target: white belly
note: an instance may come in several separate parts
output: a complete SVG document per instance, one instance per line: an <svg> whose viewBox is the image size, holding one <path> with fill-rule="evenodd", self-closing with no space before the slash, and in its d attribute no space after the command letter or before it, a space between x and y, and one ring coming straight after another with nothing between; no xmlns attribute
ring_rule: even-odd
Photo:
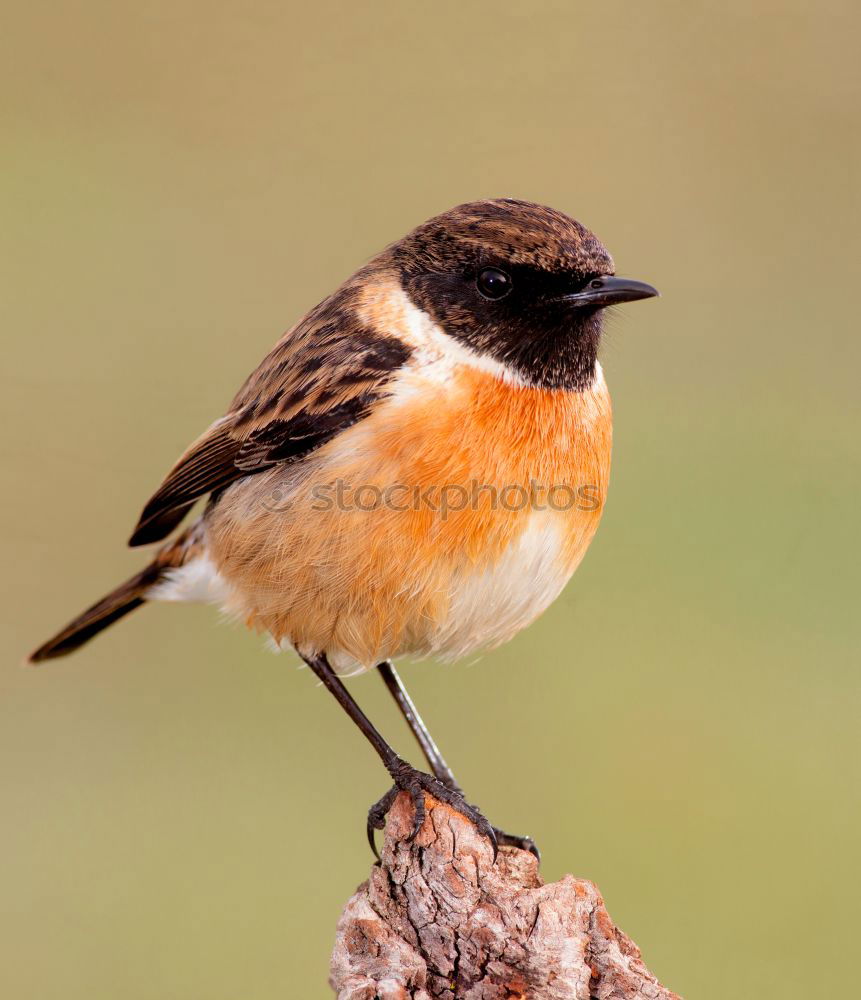
<svg viewBox="0 0 861 1000"><path fill-rule="evenodd" d="M574 566L566 566L560 556L560 527L558 515L551 512L534 512L526 528L491 568L454 577L449 616L429 637L428 649L414 651L422 655L437 655L445 659L452 659L505 642L537 618L557 597L574 571Z"/></svg>
<svg viewBox="0 0 861 1000"><path fill-rule="evenodd" d="M492 567L458 572L449 577L448 615L419 634L413 633L402 648L377 650L375 662L404 655L417 658L432 656L452 660L505 642L538 617L557 598L575 568L564 564L559 552L560 527L557 515L551 512L534 512L526 528ZM164 580L152 588L147 597L154 600L217 603L231 617L241 614L241 600L205 554L170 572ZM334 668L342 674L371 668L375 663L360 663L343 649L328 649L327 654ZM289 643L281 642L279 648L289 648Z"/></svg>

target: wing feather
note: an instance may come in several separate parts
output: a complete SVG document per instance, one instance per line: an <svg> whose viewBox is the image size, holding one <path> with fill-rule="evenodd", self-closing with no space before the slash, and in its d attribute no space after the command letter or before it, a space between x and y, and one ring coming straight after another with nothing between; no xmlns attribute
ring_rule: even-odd
<svg viewBox="0 0 861 1000"><path fill-rule="evenodd" d="M356 314L358 283L355 279L313 310L278 343L240 389L227 415L216 421L179 459L143 510L129 543L134 546L161 540L177 526L197 499L219 490L238 479L278 464L301 459L365 416L409 357L409 348L399 339L381 334L362 325Z"/></svg>

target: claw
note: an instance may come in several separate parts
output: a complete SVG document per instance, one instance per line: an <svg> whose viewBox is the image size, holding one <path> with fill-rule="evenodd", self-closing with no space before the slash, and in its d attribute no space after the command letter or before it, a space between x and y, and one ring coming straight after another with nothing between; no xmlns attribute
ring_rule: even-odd
<svg viewBox="0 0 861 1000"><path fill-rule="evenodd" d="M495 864L497 860L499 851L499 845L495 829L485 820L485 824L487 825L487 829L480 825L479 827L479 832L483 833L487 838L491 845L493 853L493 863Z"/></svg>
<svg viewBox="0 0 861 1000"><path fill-rule="evenodd" d="M532 854L540 864L541 858L540 852L537 846L530 836L511 835L502 830L497 828L493 828L496 836L499 843L505 846L512 846L527 851Z"/></svg>
<svg viewBox="0 0 861 1000"><path fill-rule="evenodd" d="M381 858L375 842L374 831L384 829L386 816L395 800L399 790L396 784L375 804L368 811L366 830L368 841L378 863Z"/></svg>
<svg viewBox="0 0 861 1000"><path fill-rule="evenodd" d="M366 825L366 834L369 845L376 859L377 864L381 864L381 857L375 841L375 830L369 821Z"/></svg>
<svg viewBox="0 0 861 1000"><path fill-rule="evenodd" d="M431 795L460 813L476 826L479 832L488 839L492 848L494 863L498 855L498 845L496 832L479 810L465 801L461 793L426 773L419 771L398 757L388 768L394 782L393 787L369 810L367 824L368 839L374 853L379 861L373 830L384 828L386 815L390 810L399 791L407 791L410 795L414 808L413 827L407 840L411 842L418 836L426 816L425 793Z"/></svg>

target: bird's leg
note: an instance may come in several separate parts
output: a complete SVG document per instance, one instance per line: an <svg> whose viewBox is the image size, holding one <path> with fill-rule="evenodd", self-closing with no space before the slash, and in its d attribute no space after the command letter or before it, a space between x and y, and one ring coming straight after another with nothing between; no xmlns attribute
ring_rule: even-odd
<svg viewBox="0 0 861 1000"><path fill-rule="evenodd" d="M435 777L453 790L463 794L458 782L431 735L391 661L385 661L377 664L377 669L398 706L411 731L415 737Z"/></svg>
<svg viewBox="0 0 861 1000"><path fill-rule="evenodd" d="M373 851L378 856L374 839L374 830L383 828L386 816L400 790L406 791L410 794L414 807L414 824L409 840L417 836L425 817L424 793L432 795L469 819L491 843L495 859L497 851L497 844L493 829L481 813L465 801L461 793L437 778L416 769L399 757L361 709L332 668L324 654L302 658L331 693L375 749L394 782L393 788L369 810L367 826L368 839Z"/></svg>
<svg viewBox="0 0 861 1000"><path fill-rule="evenodd" d="M430 767L434 777L462 797L464 793L421 717L393 664L389 660L377 664L378 670L418 743ZM512 835L494 827L493 831L499 844L517 847L531 852L540 862L540 853L534 841L528 836Z"/></svg>

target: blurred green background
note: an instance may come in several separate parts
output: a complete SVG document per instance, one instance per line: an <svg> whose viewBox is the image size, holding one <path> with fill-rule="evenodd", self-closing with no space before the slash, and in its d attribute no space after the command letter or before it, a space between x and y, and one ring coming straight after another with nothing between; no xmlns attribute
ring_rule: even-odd
<svg viewBox="0 0 861 1000"><path fill-rule="evenodd" d="M178 453L213 419L280 332L374 252L429 215L478 196L514 196L548 203L581 218L612 248L620 272L656 283L664 297L613 315L603 357L617 415L614 472L606 518L582 569L551 611L508 646L471 664L406 666L405 678L466 789L495 822L537 837L549 880L569 871L594 879L657 975L687 998L843 996L859 891L859 341L857 312L859 133L858 4L842 2L301 4L59 2L8 6L0 62L4 113L2 173L2 665L0 669L0 994L25 1000L231 1000L321 997L339 907L369 870L363 811L387 786L379 763L313 678L207 608L148 607L73 658L32 671L19 666L26 651L141 563L123 544L142 505ZM351 681L354 692L400 748L418 757L376 677Z"/></svg>

